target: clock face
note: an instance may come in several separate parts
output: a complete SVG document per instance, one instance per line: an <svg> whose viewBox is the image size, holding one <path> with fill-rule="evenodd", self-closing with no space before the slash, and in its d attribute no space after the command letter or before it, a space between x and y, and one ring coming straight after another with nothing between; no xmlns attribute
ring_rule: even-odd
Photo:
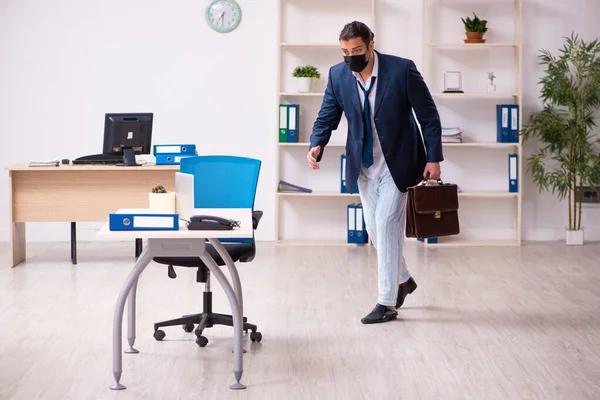
<svg viewBox="0 0 600 400"><path fill-rule="evenodd" d="M214 0L207 6L205 18L211 28L218 32L222 32L223 33L232 31L238 26L241 20L241 9L235 0Z"/></svg>

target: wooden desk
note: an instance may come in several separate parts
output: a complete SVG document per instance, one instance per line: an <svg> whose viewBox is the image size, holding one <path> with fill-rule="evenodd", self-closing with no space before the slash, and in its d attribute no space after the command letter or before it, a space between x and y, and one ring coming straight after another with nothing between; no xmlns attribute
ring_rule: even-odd
<svg viewBox="0 0 600 400"><path fill-rule="evenodd" d="M148 194L153 186L161 184L169 191L175 191L175 172L179 171L179 165L158 165L150 164L134 167L107 165L61 165L57 167L29 167L26 163L9 167L9 185L10 263L12 268L26 259L26 222L72 222L72 246L74 245L74 228L76 222L105 222L109 214L121 208L148 208Z"/></svg>

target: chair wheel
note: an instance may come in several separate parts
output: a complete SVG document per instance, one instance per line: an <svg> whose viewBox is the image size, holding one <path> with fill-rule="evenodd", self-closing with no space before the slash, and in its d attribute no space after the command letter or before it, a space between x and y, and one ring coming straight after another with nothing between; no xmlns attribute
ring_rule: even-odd
<svg viewBox="0 0 600 400"><path fill-rule="evenodd" d="M194 332L197 338L200 338L202 335L203 331L201 330L197 330Z"/></svg>
<svg viewBox="0 0 600 400"><path fill-rule="evenodd" d="M257 342L257 343L261 342L262 338L262 334L261 333L257 331L258 332L253 332L250 334L250 338L252 342Z"/></svg>
<svg viewBox="0 0 600 400"><path fill-rule="evenodd" d="M166 335L164 331L160 330L156 330L153 335L156 340L158 341L162 341L165 337Z"/></svg>
<svg viewBox="0 0 600 400"><path fill-rule="evenodd" d="M183 328L184 331L190 333L188 332L192 332L194 329L194 324L190 323L187 324L183 326Z"/></svg>
<svg viewBox="0 0 600 400"><path fill-rule="evenodd" d="M205 347L208 343L208 339L207 338L203 336L199 336L196 340L196 344L201 347Z"/></svg>

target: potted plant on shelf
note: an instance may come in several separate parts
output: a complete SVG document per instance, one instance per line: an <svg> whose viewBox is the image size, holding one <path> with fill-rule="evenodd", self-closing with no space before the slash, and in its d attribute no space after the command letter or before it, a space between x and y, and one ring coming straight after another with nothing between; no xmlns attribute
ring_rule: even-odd
<svg viewBox="0 0 600 400"><path fill-rule="evenodd" d="M486 39L483 39L484 34L488 31L487 24L487 20L480 20L473 11L474 19L467 17L466 20L462 17L461 19L464 25L467 39L464 40L465 43L485 43Z"/></svg>
<svg viewBox="0 0 600 400"><path fill-rule="evenodd" d="M544 103L543 110L533 114L522 130L523 139L536 138L541 142L541 148L528 158L528 169L540 191L545 190L557 193L561 200L568 196L568 227L566 231L566 245L583 244L583 231L581 223L583 191L584 186L594 187L600 183L600 139L594 138L591 131L595 124L594 113L600 106L600 44L597 39L588 44L573 34L566 41L559 57L555 57L545 50L540 51L539 59L541 64L546 66L545 74L539 82L542 86L540 98Z"/></svg>
<svg viewBox="0 0 600 400"><path fill-rule="evenodd" d="M299 93L307 93L311 92L312 79L320 79L320 74L318 70L315 66L311 65L306 65L304 66L299 66L295 68L292 74L295 79L296 77L298 88Z"/></svg>
<svg viewBox="0 0 600 400"><path fill-rule="evenodd" d="M175 214L175 205L176 203L175 192L167 192L163 185L158 185L153 187L149 195L149 210L154 213Z"/></svg>

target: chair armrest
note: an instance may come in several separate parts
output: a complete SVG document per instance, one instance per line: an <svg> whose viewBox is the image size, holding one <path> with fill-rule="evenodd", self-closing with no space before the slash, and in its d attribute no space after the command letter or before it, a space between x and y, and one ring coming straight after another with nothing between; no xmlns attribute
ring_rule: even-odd
<svg viewBox="0 0 600 400"><path fill-rule="evenodd" d="M257 229L259 222L263 215L263 212L261 211L253 211L252 214L253 225L253 229Z"/></svg>

